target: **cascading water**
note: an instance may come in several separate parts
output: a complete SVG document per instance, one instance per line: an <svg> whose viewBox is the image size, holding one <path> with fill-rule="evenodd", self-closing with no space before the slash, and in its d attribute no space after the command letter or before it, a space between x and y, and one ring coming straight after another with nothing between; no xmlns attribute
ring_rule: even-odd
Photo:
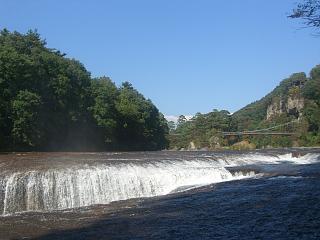
<svg viewBox="0 0 320 240"><path fill-rule="evenodd" d="M100 165L80 168L57 169L42 171L15 172L1 177L0 183L1 203L2 214L9 214L24 211L45 211L59 209L73 208L97 204L105 204L113 201L141 197L149 197L167 194L182 186L188 186L201 185L230 180L243 177L239 175L235 177L223 167L218 167L206 161L176 162L161 162L140 164L126 163L111 165Z"/></svg>
<svg viewBox="0 0 320 240"><path fill-rule="evenodd" d="M163 195L182 189L189 189L196 186L249 177L256 175L253 171L231 173L227 167L230 166L238 166L256 163L276 163L280 161L287 161L289 156L280 157L276 156L251 155L231 156L223 159L215 156L200 155L202 156L193 156L191 160L171 159L147 161L124 161L102 162L91 164L83 163L74 165L70 164L66 167L31 168L24 171L20 169L16 169L9 171L2 171L0 177L0 213L4 215L26 211L46 211L79 207L97 204L104 204L119 200L142 197L147 197ZM308 159L307 156L302 159Z"/></svg>

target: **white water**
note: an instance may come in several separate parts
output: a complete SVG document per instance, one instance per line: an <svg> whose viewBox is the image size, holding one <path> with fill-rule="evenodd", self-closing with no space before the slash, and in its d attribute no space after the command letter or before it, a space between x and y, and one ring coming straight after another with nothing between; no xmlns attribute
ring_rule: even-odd
<svg viewBox="0 0 320 240"><path fill-rule="evenodd" d="M261 165L262 164L281 164L285 163L292 164L311 164L317 162L319 162L319 154L314 153L310 153L299 157L293 157L291 153L288 154L274 155L252 154L242 155L238 155L240 156L235 155L228 159L224 159L218 160L221 165L224 166L241 166L257 164ZM206 157L210 158L210 155Z"/></svg>
<svg viewBox="0 0 320 240"><path fill-rule="evenodd" d="M0 175L0 214L9 214L26 211L46 211L79 207L97 204L105 204L114 201L140 197L148 197L168 194L178 189L190 189L190 187L244 178L254 176L253 171L246 174L239 172L233 175L224 167L229 166L238 166L252 164L273 164L290 161L297 164L302 163L312 162L318 157L309 154L299 158L292 158L291 155L282 155L277 157L258 155L245 155L234 157L230 159L211 160L205 157L198 160L174 160L139 162L134 162L111 164L98 164L94 166L89 166L85 165L63 169L54 169L13 172Z"/></svg>

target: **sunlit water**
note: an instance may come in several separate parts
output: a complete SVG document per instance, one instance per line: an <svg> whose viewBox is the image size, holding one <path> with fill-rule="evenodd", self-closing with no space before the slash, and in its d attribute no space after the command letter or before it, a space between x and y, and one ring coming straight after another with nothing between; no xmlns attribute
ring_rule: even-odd
<svg viewBox="0 0 320 240"><path fill-rule="evenodd" d="M232 239L232 232L243 238L238 227L255 226L260 232L253 231L245 238L268 238L261 233L266 231L278 230L280 239L286 231L289 237L300 239L304 237L303 233L290 236L290 229L285 228L280 231L276 225L286 226L286 221L292 221L292 216L298 217L304 221L305 225L320 224L318 208L320 204L319 175L319 150L303 150L280 150L240 153L223 152L219 153L205 152L167 152L133 153L56 153L48 154L36 153L2 155L0 159L0 222L4 226L0 230L0 239L9 238L8 231L14 237L43 235L43 239L91 239L83 232L91 232L98 239L134 239L134 237L148 239L210 239L214 237ZM126 223L137 229L133 230L122 223L114 224L121 228L121 234L111 235L117 228L109 226L123 218ZM306 234L308 240L319 236L319 230L311 227ZM44 227L32 233L27 229L28 224L39 224ZM259 221L265 225L264 218L268 219L264 214L269 214L269 227L260 227ZM280 211L281 219L272 219ZM309 209L311 215L304 219L307 213L305 208ZM146 231L140 232L140 226L146 227ZM127 200L118 204L112 203L120 200ZM226 229L223 225L229 225L233 229ZM303 207L300 202L308 204ZM319 202L315 202L314 198L318 198ZM10 224L11 230L6 229ZM57 218L61 223L57 224Z"/></svg>

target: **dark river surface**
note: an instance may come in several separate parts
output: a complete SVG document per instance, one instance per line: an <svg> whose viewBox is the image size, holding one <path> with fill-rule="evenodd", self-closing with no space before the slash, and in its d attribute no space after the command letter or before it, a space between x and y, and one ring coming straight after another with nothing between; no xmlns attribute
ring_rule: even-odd
<svg viewBox="0 0 320 240"><path fill-rule="evenodd" d="M247 152L146 152L124 153L14 153L0 155L0 239L181 239L185 240L192 239L320 239L320 149L278 149Z"/></svg>

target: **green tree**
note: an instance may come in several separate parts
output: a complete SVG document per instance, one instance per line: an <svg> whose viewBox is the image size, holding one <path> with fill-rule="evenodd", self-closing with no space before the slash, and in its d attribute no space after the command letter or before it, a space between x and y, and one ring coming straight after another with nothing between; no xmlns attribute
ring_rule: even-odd
<svg viewBox="0 0 320 240"><path fill-rule="evenodd" d="M42 104L40 96L34 93L24 90L19 92L12 104L13 116L13 126L12 133L14 140L15 144L24 148L32 147L37 146L41 143L43 133L39 115L41 108Z"/></svg>
<svg viewBox="0 0 320 240"><path fill-rule="evenodd" d="M86 69L78 60L68 58L58 50L47 48L45 42L36 31L29 31L25 34L9 31L5 29L0 32L0 150L6 150L10 149L15 150L33 149L48 150L80 150L137 149L141 150L148 149L156 150L166 147L167 124L163 116L154 105L128 83L124 83L119 90L111 80L106 77L91 79L90 73Z"/></svg>
<svg viewBox="0 0 320 240"><path fill-rule="evenodd" d="M168 131L166 120L165 120L163 115L159 113L158 109L154 106L150 100L146 100L138 91L134 89L130 83L125 82L120 89L119 99L116 103L116 108L119 114L118 129L118 133L119 141L123 143L126 148L131 149L140 150L145 148L150 150L161 149L165 148L167 144L165 135Z"/></svg>
<svg viewBox="0 0 320 240"><path fill-rule="evenodd" d="M99 129L102 130L97 132L96 134L100 134L103 133L104 142L111 147L112 145L116 144L117 139L116 138L116 133L118 113L115 106L116 102L118 98L119 92L117 88L110 78L106 77L99 78L93 79L92 84L91 90L94 100L93 104L90 109Z"/></svg>
<svg viewBox="0 0 320 240"><path fill-rule="evenodd" d="M311 70L310 76L311 76L310 80L306 83L303 89L303 94L305 98L315 101L319 106L320 104L320 65L317 66Z"/></svg>
<svg viewBox="0 0 320 240"><path fill-rule="evenodd" d="M173 121L169 121L168 124L169 132L171 132L171 133L175 131L176 127L176 123Z"/></svg>
<svg viewBox="0 0 320 240"><path fill-rule="evenodd" d="M211 112L206 114L196 113L194 117L190 120L186 122L186 118L182 114L179 118L177 127L174 133L178 133L175 137L171 137L172 141L171 143L171 147L184 148L188 147L188 146L191 141L195 143L197 148L208 147L215 147L212 145L216 145L222 143L221 138L221 131L231 131L231 116L229 112L225 110L219 111L215 109Z"/></svg>
<svg viewBox="0 0 320 240"><path fill-rule="evenodd" d="M180 126L182 126L185 122L186 124L187 120L185 116L184 115L180 115L178 118L177 123L177 127Z"/></svg>

